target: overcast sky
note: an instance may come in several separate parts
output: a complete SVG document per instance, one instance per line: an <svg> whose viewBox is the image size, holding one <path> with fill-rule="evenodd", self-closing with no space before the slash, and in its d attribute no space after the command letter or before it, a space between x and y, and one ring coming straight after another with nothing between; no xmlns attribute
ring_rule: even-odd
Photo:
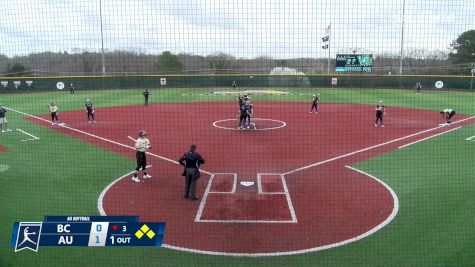
<svg viewBox="0 0 475 267"><path fill-rule="evenodd" d="M331 22L331 53L348 52L356 48L376 54L383 53L399 53L401 36L402 0L326 0L217 0L102 0L102 14L104 45L106 50L132 50L147 53L160 53L167 50L177 53L187 53L205 55L220 52L231 54L237 57L250 58L262 56L277 58L316 57L326 57L328 51L321 48L321 38L325 33L324 28ZM11 56L46 51L101 51L101 21L99 0L0 0L0 40L0 54ZM451 41L463 32L475 28L475 0L406 0L405 35L405 48L414 48L447 50Z"/></svg>

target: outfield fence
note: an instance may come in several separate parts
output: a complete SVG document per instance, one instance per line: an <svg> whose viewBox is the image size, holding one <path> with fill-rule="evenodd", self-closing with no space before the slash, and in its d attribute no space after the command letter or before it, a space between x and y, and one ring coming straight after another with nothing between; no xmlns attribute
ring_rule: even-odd
<svg viewBox="0 0 475 267"><path fill-rule="evenodd" d="M227 87L231 87L235 80L237 89L257 87L314 87L337 88L341 87L348 88L399 88L408 89L415 88L416 82L422 82L423 89L464 90L474 90L473 81L473 76L449 76L427 75L423 76L413 75L384 75L380 76L368 75L267 75L257 74L235 75L220 75L144 75L122 76L69 76L47 77L5 77L1 78L0 92L7 93L29 91L42 91L69 90L69 86L72 82L76 90L117 89L148 88L172 88ZM64 88L58 90L58 83L64 83ZM439 86L435 84L442 82Z"/></svg>

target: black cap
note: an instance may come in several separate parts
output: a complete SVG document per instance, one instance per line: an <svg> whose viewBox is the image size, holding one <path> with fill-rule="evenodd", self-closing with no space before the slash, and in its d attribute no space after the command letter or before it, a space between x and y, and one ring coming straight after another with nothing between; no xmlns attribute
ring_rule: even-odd
<svg viewBox="0 0 475 267"><path fill-rule="evenodd" d="M194 144L192 144L190 148L193 150L196 149L196 145Z"/></svg>

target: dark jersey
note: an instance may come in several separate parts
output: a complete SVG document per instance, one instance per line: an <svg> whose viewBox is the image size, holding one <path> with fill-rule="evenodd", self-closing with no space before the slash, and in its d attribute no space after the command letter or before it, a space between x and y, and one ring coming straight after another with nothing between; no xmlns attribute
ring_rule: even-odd
<svg viewBox="0 0 475 267"><path fill-rule="evenodd" d="M185 166L188 168L199 168L199 166L205 162L204 160L199 153L192 151L190 151L186 153L179 159L178 163Z"/></svg>
<svg viewBox="0 0 475 267"><path fill-rule="evenodd" d="M93 110L93 106L92 102L87 102L86 101L85 106L88 111L92 111Z"/></svg>
<svg viewBox="0 0 475 267"><path fill-rule="evenodd" d="M244 96L243 98L241 95L238 99L239 105L240 106L245 104Z"/></svg>
<svg viewBox="0 0 475 267"><path fill-rule="evenodd" d="M377 116L381 116L383 113L385 109L385 108L384 104L378 104L376 107L376 114Z"/></svg>
<svg viewBox="0 0 475 267"><path fill-rule="evenodd" d="M0 118L5 118L5 114L7 111L5 108L1 107L0 110Z"/></svg>
<svg viewBox="0 0 475 267"><path fill-rule="evenodd" d="M145 90L143 93L144 97L147 98L149 97L150 93L148 90Z"/></svg>
<svg viewBox="0 0 475 267"><path fill-rule="evenodd" d="M246 115L247 113L247 106L243 103L241 104L240 105L240 114L242 115Z"/></svg>
<svg viewBox="0 0 475 267"><path fill-rule="evenodd" d="M317 96L315 97L313 97L312 100L312 104L317 104L319 100L319 97Z"/></svg>

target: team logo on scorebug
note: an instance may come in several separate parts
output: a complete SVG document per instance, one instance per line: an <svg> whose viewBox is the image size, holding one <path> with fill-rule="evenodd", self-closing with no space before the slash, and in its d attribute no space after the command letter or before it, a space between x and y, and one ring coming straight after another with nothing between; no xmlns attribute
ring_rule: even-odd
<svg viewBox="0 0 475 267"><path fill-rule="evenodd" d="M42 224L41 222L20 222L18 228L16 235L15 252L20 251L24 249L29 249L33 251L37 252L39 244L41 232Z"/></svg>

